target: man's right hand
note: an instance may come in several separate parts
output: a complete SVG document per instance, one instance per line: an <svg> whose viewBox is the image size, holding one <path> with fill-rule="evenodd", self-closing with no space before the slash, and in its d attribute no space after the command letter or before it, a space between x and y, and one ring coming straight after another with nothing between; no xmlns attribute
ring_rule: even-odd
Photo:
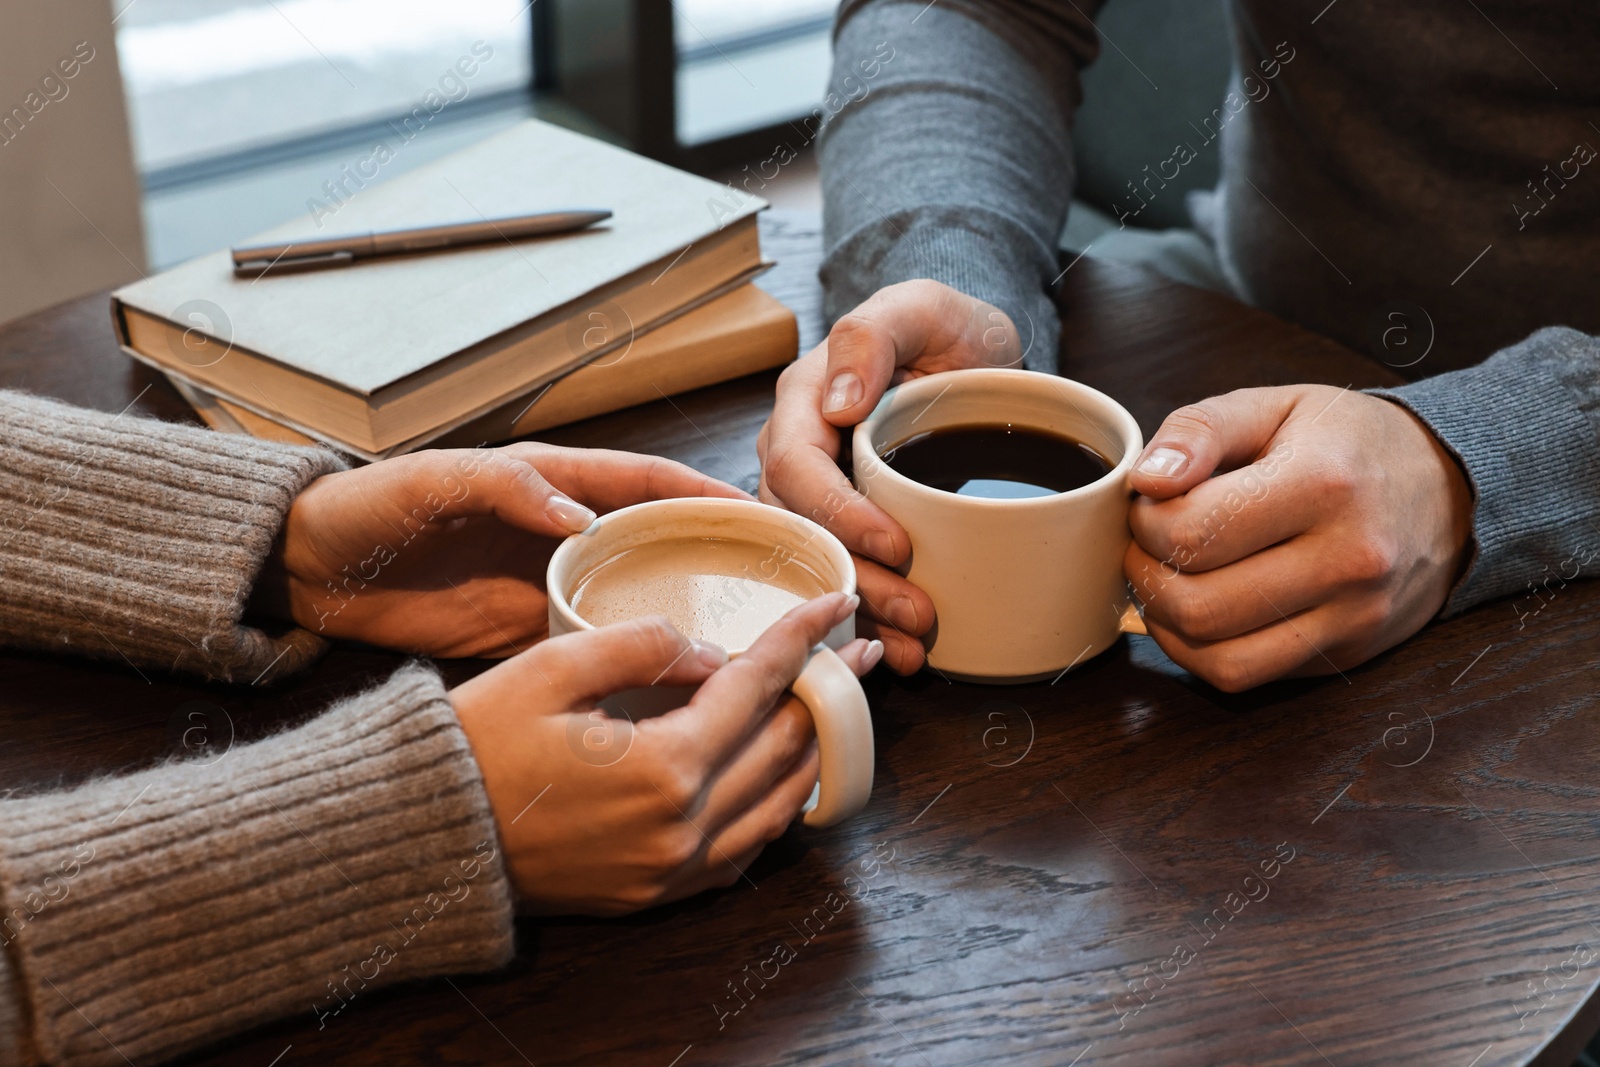
<svg viewBox="0 0 1600 1067"><path fill-rule="evenodd" d="M914 280L885 287L835 323L826 341L786 369L779 381L774 411L757 440L762 466L759 498L813 519L839 537L856 557L861 608L860 633L883 641L887 665L903 675L919 670L925 658L921 637L934 625L934 608L929 596L893 570L908 559L912 547L903 528L853 487L838 463L846 433L869 414L890 385L927 374L971 367L1021 367L1024 348L1015 325L997 308L932 280Z"/></svg>

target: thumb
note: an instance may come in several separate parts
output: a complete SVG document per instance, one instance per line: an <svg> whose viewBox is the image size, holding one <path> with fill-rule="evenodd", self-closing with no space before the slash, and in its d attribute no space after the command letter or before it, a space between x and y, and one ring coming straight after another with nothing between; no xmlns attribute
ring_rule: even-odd
<svg viewBox="0 0 1600 1067"><path fill-rule="evenodd" d="M896 369L930 356L941 364L928 370L981 365L1010 366L1019 364L1021 347L1014 327L1001 311L946 285L928 280L915 280L884 287L835 323L827 339L828 362L822 397L822 415L838 427L854 425L867 417L890 383Z"/></svg>
<svg viewBox="0 0 1600 1067"><path fill-rule="evenodd" d="M478 516L493 516L510 526L535 534L560 538L586 530L595 521L596 513L553 487L533 464L503 449L481 450L456 449L427 451L387 462L394 464L396 483L389 487L389 501L406 513L402 520L441 521Z"/></svg>
<svg viewBox="0 0 1600 1067"><path fill-rule="evenodd" d="M1143 496L1162 500L1185 493L1221 469L1230 469L1251 462L1265 450L1293 408L1298 392L1287 387L1241 389L1172 411L1149 442L1130 475L1130 486Z"/></svg>

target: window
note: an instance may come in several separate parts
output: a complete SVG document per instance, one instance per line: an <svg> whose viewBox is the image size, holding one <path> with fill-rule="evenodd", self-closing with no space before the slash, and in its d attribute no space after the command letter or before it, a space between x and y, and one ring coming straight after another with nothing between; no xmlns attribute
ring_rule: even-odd
<svg viewBox="0 0 1600 1067"><path fill-rule="evenodd" d="M680 145L693 146L791 120L809 112L823 98L830 61L830 37L834 3L830 0L675 0L674 34L677 56L676 85L678 102L675 128Z"/></svg>
<svg viewBox="0 0 1600 1067"><path fill-rule="evenodd" d="M325 184L385 142L396 157L382 172L385 180L534 114L700 171L747 161L770 149L773 132L814 110L823 95L828 69L833 0L115 0L117 39L137 162L145 188L145 226L152 265L161 269L313 211Z"/></svg>
<svg viewBox="0 0 1600 1067"><path fill-rule="evenodd" d="M116 15L117 39L137 164L144 180L147 241L153 266L160 268L229 244L309 211L325 182L383 141L400 150L383 176L392 177L527 115L532 71L531 5L523 0L132 0Z"/></svg>
<svg viewBox="0 0 1600 1067"><path fill-rule="evenodd" d="M134 0L117 19L117 38L138 164L143 173L410 112L433 90L455 103L479 96L527 89L531 75L529 8L520 0L237 0ZM462 58L475 73L468 78L455 69Z"/></svg>

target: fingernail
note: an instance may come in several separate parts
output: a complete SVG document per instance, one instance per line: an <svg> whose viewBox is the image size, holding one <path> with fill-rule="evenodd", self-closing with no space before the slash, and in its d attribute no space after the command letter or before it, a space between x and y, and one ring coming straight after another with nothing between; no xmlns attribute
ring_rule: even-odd
<svg viewBox="0 0 1600 1067"><path fill-rule="evenodd" d="M879 530L875 530L864 534L863 545L869 555L884 563L890 562L894 555L894 546L892 537L886 532Z"/></svg>
<svg viewBox="0 0 1600 1067"><path fill-rule="evenodd" d="M880 641L875 639L869 642L861 657L861 663L863 671L869 671L880 662L884 653L884 644Z"/></svg>
<svg viewBox="0 0 1600 1067"><path fill-rule="evenodd" d="M720 646L710 642L695 639L690 642L698 661L707 668L715 669L722 666L728 662L728 652Z"/></svg>
<svg viewBox="0 0 1600 1067"><path fill-rule="evenodd" d="M1157 477L1175 477L1182 472L1189 462L1189 455L1179 450L1167 447L1160 447L1155 449L1141 461L1138 468L1141 473Z"/></svg>
<svg viewBox="0 0 1600 1067"><path fill-rule="evenodd" d="M825 414L845 410L860 402L864 395L864 385L859 376L853 372L844 371L834 377L830 385L823 407Z"/></svg>
<svg viewBox="0 0 1600 1067"><path fill-rule="evenodd" d="M837 625L849 618L856 612L860 602L859 597L855 595L850 595L842 602L833 619L833 625Z"/></svg>
<svg viewBox="0 0 1600 1067"><path fill-rule="evenodd" d="M914 603L907 595L896 595L890 599L885 609L885 614L891 623L898 628L913 633L919 632L919 617Z"/></svg>
<svg viewBox="0 0 1600 1067"><path fill-rule="evenodd" d="M560 493L549 496L545 505L545 513L557 524L573 533L578 533L587 529L596 520L596 513L587 507Z"/></svg>

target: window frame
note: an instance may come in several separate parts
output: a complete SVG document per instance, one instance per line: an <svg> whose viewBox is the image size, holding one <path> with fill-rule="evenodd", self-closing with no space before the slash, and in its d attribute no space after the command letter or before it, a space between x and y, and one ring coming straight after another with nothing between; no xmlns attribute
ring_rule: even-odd
<svg viewBox="0 0 1600 1067"><path fill-rule="evenodd" d="M549 91L632 150L689 171L703 173L746 162L772 151L780 143L808 145L816 133L802 125L816 110L795 115L789 119L688 146L678 140L677 76L680 59L675 37L673 0L535 0L535 34L545 51L536 51L535 69L548 71ZM776 43L822 28L816 21L802 20L773 31L757 31L741 42L745 45ZM549 61L541 67L536 59L543 54Z"/></svg>

